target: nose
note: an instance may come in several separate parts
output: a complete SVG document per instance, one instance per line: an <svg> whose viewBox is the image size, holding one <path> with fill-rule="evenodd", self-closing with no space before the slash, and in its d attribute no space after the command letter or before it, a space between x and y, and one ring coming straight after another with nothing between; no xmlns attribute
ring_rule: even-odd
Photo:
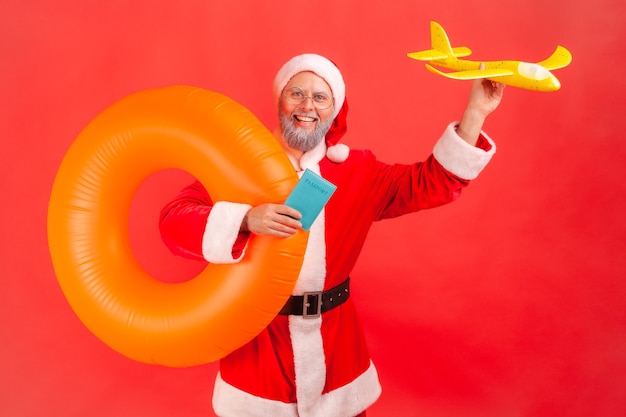
<svg viewBox="0 0 626 417"><path fill-rule="evenodd" d="M304 98L300 105L302 108L309 109L309 110L314 108L314 102L312 96L304 96Z"/></svg>

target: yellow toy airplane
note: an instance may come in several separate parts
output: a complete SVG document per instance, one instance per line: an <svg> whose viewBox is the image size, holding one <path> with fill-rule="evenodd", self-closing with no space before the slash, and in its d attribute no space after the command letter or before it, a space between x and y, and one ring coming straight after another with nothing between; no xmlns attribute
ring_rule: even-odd
<svg viewBox="0 0 626 417"><path fill-rule="evenodd" d="M471 55L471 50L466 47L451 47L448 37L442 26L432 20L430 24L431 32L431 45L432 49L419 52L407 53L408 57L416 60L430 62L436 66L455 71L456 72L443 72L426 63L426 68L432 72L449 78L466 80L483 78L509 85L526 89L546 92L558 90L561 85L559 80L549 71L566 67L572 60L572 55L565 47L558 46L552 55L547 59L538 63L529 63L518 61L501 61L483 62L485 68L479 69L482 62L458 59L460 57L465 57Z"/></svg>

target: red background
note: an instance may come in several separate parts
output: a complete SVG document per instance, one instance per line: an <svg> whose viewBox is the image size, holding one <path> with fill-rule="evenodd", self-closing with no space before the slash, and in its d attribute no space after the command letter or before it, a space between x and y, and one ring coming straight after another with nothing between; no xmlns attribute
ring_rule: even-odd
<svg viewBox="0 0 626 417"><path fill-rule="evenodd" d="M573 52L574 62L556 73L564 87L556 93L545 94L507 88L504 102L485 127L499 145L493 161L457 203L438 209L376 224L353 277L354 292L383 385L383 396L370 411L371 416L626 416L626 327L625 296L626 198L622 172L626 154L620 121L624 114L624 3L616 0L589 2L557 0L501 1L318 1L314 2L234 0L128 1L79 1L5 0L0 7L0 124L2 140L0 179L2 189L0 255L0 413L4 416L212 416L210 401L216 364L176 370L133 362L109 349L86 330L68 306L53 273L47 247L46 218L49 193L61 159L80 130L103 108L137 90L175 84L193 85L222 92L249 107L270 129L275 125L270 83L279 66L292 55L313 51L334 59L345 75L351 111L345 143L355 148L371 148L386 162L409 162L426 157L447 122L460 118L470 84L435 76L404 54L429 47L429 20L440 21L456 46L469 45L476 60L511 59L542 61L561 43ZM199 265L169 256L158 237L155 221L159 208L188 178L168 172L150 178L138 192L131 220L135 247L146 268L162 279L192 277Z"/></svg>

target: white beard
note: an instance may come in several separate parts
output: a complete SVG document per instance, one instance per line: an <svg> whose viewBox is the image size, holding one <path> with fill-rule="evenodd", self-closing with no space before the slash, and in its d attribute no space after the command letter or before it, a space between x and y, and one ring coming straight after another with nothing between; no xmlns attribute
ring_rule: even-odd
<svg viewBox="0 0 626 417"><path fill-rule="evenodd" d="M325 122L318 121L313 132L308 132L303 129L296 127L291 116L279 110L279 117L282 134L287 145L292 148L303 152L307 152L315 148L324 138L332 123L332 119ZM300 112L296 113L292 113L302 116L306 116L317 117L317 115L312 115Z"/></svg>

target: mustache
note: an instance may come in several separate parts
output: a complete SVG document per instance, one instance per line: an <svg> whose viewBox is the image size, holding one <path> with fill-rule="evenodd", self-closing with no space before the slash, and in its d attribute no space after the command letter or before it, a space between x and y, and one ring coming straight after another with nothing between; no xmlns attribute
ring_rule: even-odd
<svg viewBox="0 0 626 417"><path fill-rule="evenodd" d="M319 117L316 112L312 111L308 112L300 110L297 110L291 113L291 117L298 116L308 117L316 119L319 119Z"/></svg>

